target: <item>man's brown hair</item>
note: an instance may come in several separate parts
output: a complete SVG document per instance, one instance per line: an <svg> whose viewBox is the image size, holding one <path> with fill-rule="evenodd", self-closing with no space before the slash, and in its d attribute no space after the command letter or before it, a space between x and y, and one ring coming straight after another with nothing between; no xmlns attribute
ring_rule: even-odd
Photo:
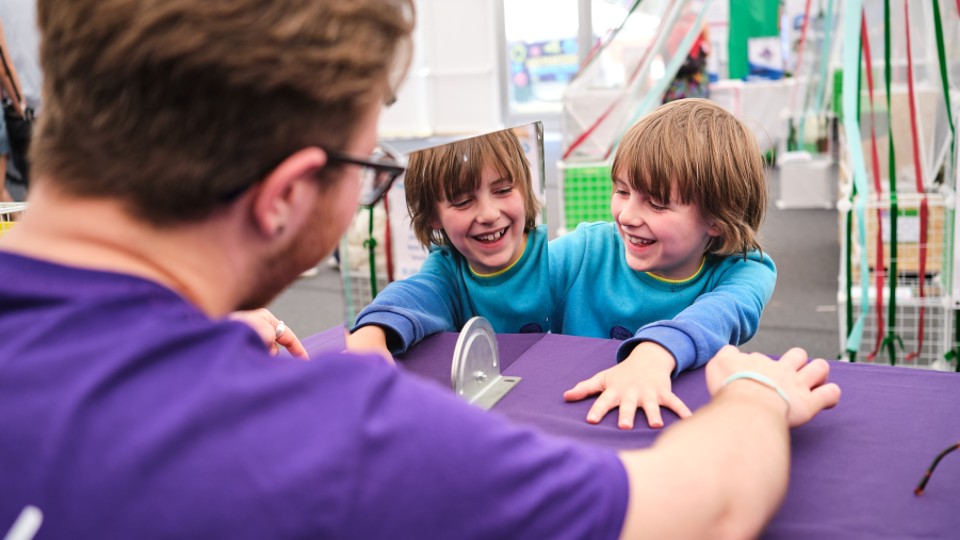
<svg viewBox="0 0 960 540"><path fill-rule="evenodd" d="M628 130L617 150L612 167L613 177L628 181L633 188L664 202L670 201L697 205L703 218L718 228L719 235L708 244L707 252L723 256L760 249L759 230L765 216L767 201L766 179L762 157L754 135L745 125L717 104L703 99L682 99L659 107Z"/></svg>
<svg viewBox="0 0 960 540"><path fill-rule="evenodd" d="M220 206L228 194L236 194L257 181L292 152L313 145L339 151L352 136L355 123L377 99L391 99L409 63L414 8L410 0L38 0L38 20L42 36L41 61L44 74L44 109L30 157L39 176L49 178L59 189L76 196L108 197L124 201L133 214L158 226L203 218Z"/></svg>
<svg viewBox="0 0 960 540"><path fill-rule="evenodd" d="M427 248L432 244L452 246L444 231L433 230L433 224L438 218L437 206L442 202L453 200L465 193L473 192L480 186L483 169L487 165L493 166L502 177L511 181L515 189L519 189L524 199L525 213L525 231L535 228L540 205L533 188L529 162L517 136L510 128L496 132L411 153L404 181L407 205L414 231L419 242Z"/></svg>

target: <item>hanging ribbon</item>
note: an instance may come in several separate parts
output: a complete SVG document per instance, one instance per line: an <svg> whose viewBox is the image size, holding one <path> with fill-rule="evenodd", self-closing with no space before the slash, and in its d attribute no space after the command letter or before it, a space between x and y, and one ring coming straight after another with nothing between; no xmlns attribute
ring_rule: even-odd
<svg viewBox="0 0 960 540"><path fill-rule="evenodd" d="M956 161L956 136L954 118L952 113L951 98L947 66L945 55L944 40L941 12L939 2L933 2L934 18L940 72L948 121L951 133L950 146L950 160L948 166L944 168L947 178L951 178L957 173L954 169ZM960 319L955 311L954 316L955 320L953 347L946 353L945 358L949 361L956 358L960 344ZM951 234L947 253L954 253L954 239ZM957 362L956 369L960 372L960 362ZM957 5L960 14L960 0L958 0ZM952 276L948 282L957 277Z"/></svg>
<svg viewBox="0 0 960 540"><path fill-rule="evenodd" d="M888 330L887 335L884 339L883 345L887 350L891 365L896 363L896 344L903 350L903 341L896 332L896 292L899 275L897 270L898 250L898 219L899 215L896 179L896 158L893 131L893 122L891 100L891 80L892 76L891 59L891 17L890 0L884 0L884 35L885 85L887 109L888 139L888 173L890 208L889 216L890 228L889 257L890 269L888 274L890 278L887 325Z"/></svg>
<svg viewBox="0 0 960 540"><path fill-rule="evenodd" d="M577 72L571 80L571 84L575 80L584 72L585 68L591 64L596 57L598 52L606 46L623 28L629 18L640 4L641 0L635 0L625 16L617 27L613 29L609 29L602 38L596 41L580 65Z"/></svg>
<svg viewBox="0 0 960 540"><path fill-rule="evenodd" d="M638 121L640 117L656 107L668 86L672 81L666 77L661 77L659 81L650 89L625 126L629 127ZM686 54L675 54L665 68L665 73L676 73L681 65L686 59ZM700 32L689 32L682 40L677 49L679 51L689 51L693 46L694 40L698 38ZM709 0L704 5L693 24L692 28L702 28L705 22ZM604 156L604 160L608 160L626 133L626 128L616 138L614 142L607 150Z"/></svg>
<svg viewBox="0 0 960 540"><path fill-rule="evenodd" d="M645 50L643 55L628 79L624 87L624 93L621 93L593 123L571 143L570 147L564 151L561 159L566 161L573 152L586 141L589 137L607 118L621 103L632 85L646 63L649 56L655 47L663 38L658 38L657 41ZM669 27L666 23L669 19L663 18L656 32L658 36L667 34L664 29ZM629 18L631 14L628 14L624 21ZM671 6L665 9L671 9L673 2L671 2ZM668 22L673 22L675 17Z"/></svg>
<svg viewBox="0 0 960 540"><path fill-rule="evenodd" d="M954 118L952 112L951 97L944 41L941 12L939 2L933 2L933 9L936 38L938 54L938 60L948 122L951 134L951 140L950 147L951 151L950 168L952 168L955 161L955 140L956 134L955 129ZM960 7L960 0L958 0L958 7Z"/></svg>
<svg viewBox="0 0 960 540"><path fill-rule="evenodd" d="M372 206L368 208L368 238L363 242L363 246L368 248L369 260L370 285L372 294L371 298L376 298L378 292L377 288L376 263L375 249L378 244L373 234L374 228L374 209Z"/></svg>
<svg viewBox="0 0 960 540"><path fill-rule="evenodd" d="M389 192L383 198L384 211L386 216L384 232L385 240L386 270L388 283L392 283L394 280L394 269L392 253L392 240L389 205Z"/></svg>
<svg viewBox="0 0 960 540"><path fill-rule="evenodd" d="M652 109L659 101L671 81L666 77L662 77L647 93L643 100L626 123L611 145L608 146L603 157L604 161L608 160L618 146L628 127L632 125L643 115ZM684 4L677 9L673 9L675 2L671 2L664 11L669 11L671 15L662 19L656 33L661 36L649 47L645 50L644 54L630 78L625 88L629 90L645 65L650 54L668 34L663 29L674 27ZM561 159L565 161L575 150L586 141L589 137L621 103L627 94L625 93L619 96L584 133L577 137L568 149L564 151ZM699 31L687 33L677 47L677 51L665 67L665 73L675 73L686 58L686 53L681 51L688 51L692 48L694 41L699 36ZM696 29L702 28L705 22L710 0L706 0L691 28Z"/></svg>
<svg viewBox="0 0 960 540"><path fill-rule="evenodd" d="M861 40L866 68L866 77L868 86L871 138L871 159L874 193L879 203L882 192L881 175L876 136L872 58L870 49L866 16L866 12L864 9L861 13ZM875 300L876 304L875 311L877 326L876 340L874 350L868 356L869 361L875 359L881 347L885 333L883 314L883 293L885 274L883 251L882 210L879 204L876 210L877 222L877 229L875 249Z"/></svg>
<svg viewBox="0 0 960 540"><path fill-rule="evenodd" d="M856 214L858 241L860 248L860 269L861 311L847 337L847 352L856 352L859 348L869 307L869 273L866 249L865 204L868 192L866 181L866 169L863 156L857 105L859 91L857 81L859 74L858 66L860 54L860 22L857 17L846 17L844 23L842 106L843 122L853 170L853 181L855 192L852 196L853 210ZM862 9L862 0L846 0L845 13L860 13Z"/></svg>
<svg viewBox="0 0 960 540"><path fill-rule="evenodd" d="M928 199L924 188L919 141L919 132L917 124L916 98L914 84L914 75L911 42L911 35L908 2L904 1L904 9L906 40L907 72L908 94L914 164L915 182L917 193L921 195L920 212L919 265L919 295L921 302L919 307L917 327L917 350L908 354L905 360L911 360L918 357L922 353L924 338L925 307L923 303L925 295L928 225Z"/></svg>
<svg viewBox="0 0 960 540"><path fill-rule="evenodd" d="M819 74L819 78L814 96L814 104L812 111L816 114L823 114L823 106L825 99L826 88L828 73L828 67L830 62L831 42L834 23L834 0L828 0L826 11L826 19L823 30L823 38L820 52L821 56ZM800 120L798 133L801 141L805 139L805 114ZM859 44L855 42L854 46L859 54ZM849 27L850 23L844 23ZM866 195L865 190L862 194Z"/></svg>
<svg viewBox="0 0 960 540"><path fill-rule="evenodd" d="M794 84L791 92L790 103L790 110L795 111L799 109L797 101L800 85L799 81L801 68L803 65L803 56L809 28L811 0L806 0L800 39L797 49L796 65L793 71ZM792 116L788 119L789 131L787 146L787 151L795 151L799 146L797 143L797 132L793 124L794 120Z"/></svg>
<svg viewBox="0 0 960 540"><path fill-rule="evenodd" d="M805 4L804 15L799 43L797 49L797 55L796 64L794 70L794 78L799 73L802 61L803 53L808 33L811 0L806 0Z"/></svg>

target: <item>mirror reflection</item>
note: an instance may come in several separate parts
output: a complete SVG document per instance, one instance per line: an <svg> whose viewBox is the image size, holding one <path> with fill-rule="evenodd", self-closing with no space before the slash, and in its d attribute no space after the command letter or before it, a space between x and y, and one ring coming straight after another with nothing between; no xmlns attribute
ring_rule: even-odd
<svg viewBox="0 0 960 540"><path fill-rule="evenodd" d="M544 173L542 124L533 123L410 152L406 174L396 182L381 205L361 209L340 247L346 326L351 332L347 347L357 350L375 350L391 358L433 333L459 330L472 316L488 318L497 333L548 332L552 304L549 291L546 227L543 222Z"/></svg>

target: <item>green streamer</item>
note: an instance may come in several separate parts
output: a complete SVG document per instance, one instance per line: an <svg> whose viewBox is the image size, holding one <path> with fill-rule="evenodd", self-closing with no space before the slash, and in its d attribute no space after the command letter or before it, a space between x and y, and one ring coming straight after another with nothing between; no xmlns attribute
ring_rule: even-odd
<svg viewBox="0 0 960 540"><path fill-rule="evenodd" d="M364 241L364 246L368 248L369 258L369 267L372 298L376 298L378 292L377 288L376 261L375 249L378 244L373 234L374 228L374 208L372 206L368 208L368 239Z"/></svg>
<svg viewBox="0 0 960 540"><path fill-rule="evenodd" d="M955 125L952 110L949 82L945 52L941 13L939 2L933 1L933 9L939 66L948 120L951 134L949 167L945 167L945 171L952 171L955 163L956 141ZM948 360L957 360L960 352L960 311L954 311L954 340L952 348L944 357ZM950 235L948 253L953 253L953 238L951 230ZM960 361L956 361L955 371L960 372ZM952 275L948 281L952 283Z"/></svg>
<svg viewBox="0 0 960 540"><path fill-rule="evenodd" d="M887 107L888 133L888 175L890 204L891 208L889 213L890 227L889 255L890 259L890 270L888 276L889 287L888 310L888 332L880 346L887 350L891 365L896 364L896 344L900 342L902 350L902 341L896 333L896 293L898 277L897 267L898 249L898 204L896 184L896 170L895 147L892 127L893 123L891 101L891 17L890 0L884 0L884 48L885 70L885 86Z"/></svg>
<svg viewBox="0 0 960 540"><path fill-rule="evenodd" d="M939 66L944 95L948 121L951 134L951 163L951 169L954 162L955 150L955 128L950 95L949 83L943 33L941 14L939 3L935 1L933 2L934 12L934 19L937 45Z"/></svg>

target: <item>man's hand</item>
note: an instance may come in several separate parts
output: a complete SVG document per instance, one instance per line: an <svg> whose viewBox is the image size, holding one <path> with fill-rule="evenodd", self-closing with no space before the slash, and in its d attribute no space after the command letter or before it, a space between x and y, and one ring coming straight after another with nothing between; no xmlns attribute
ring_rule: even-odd
<svg viewBox="0 0 960 540"><path fill-rule="evenodd" d="M738 373L751 372L762 376L769 380L787 396L789 403L787 420L790 427L797 427L807 422L822 410L833 407L838 403L841 394L839 386L833 383L826 383L830 368L828 362L822 359L808 360L806 352L799 348L789 349L778 362L758 353L748 354L742 353L733 346L725 346L708 363L706 369L706 383L712 396L720 392L729 377ZM738 379L736 384L763 384L747 379Z"/></svg>
<svg viewBox="0 0 960 540"><path fill-rule="evenodd" d="M613 367L600 372L564 393L564 399L568 401L578 401L595 394L600 393L587 415L587 422L597 424L612 408L619 407L618 426L622 429L633 429L637 409L642 408L646 414L648 425L652 428L660 428L664 425L660 410L661 406L669 408L682 418L690 417L691 411L672 391L671 373L677 364L671 353L655 342L641 342L624 361Z"/></svg>
<svg viewBox="0 0 960 540"><path fill-rule="evenodd" d="M267 347L271 354L275 355L279 354L279 346L283 346L295 357L307 360L309 359L307 352L293 330L288 327L268 310L264 308L254 310L233 312L229 315L230 319L246 323L256 331Z"/></svg>

